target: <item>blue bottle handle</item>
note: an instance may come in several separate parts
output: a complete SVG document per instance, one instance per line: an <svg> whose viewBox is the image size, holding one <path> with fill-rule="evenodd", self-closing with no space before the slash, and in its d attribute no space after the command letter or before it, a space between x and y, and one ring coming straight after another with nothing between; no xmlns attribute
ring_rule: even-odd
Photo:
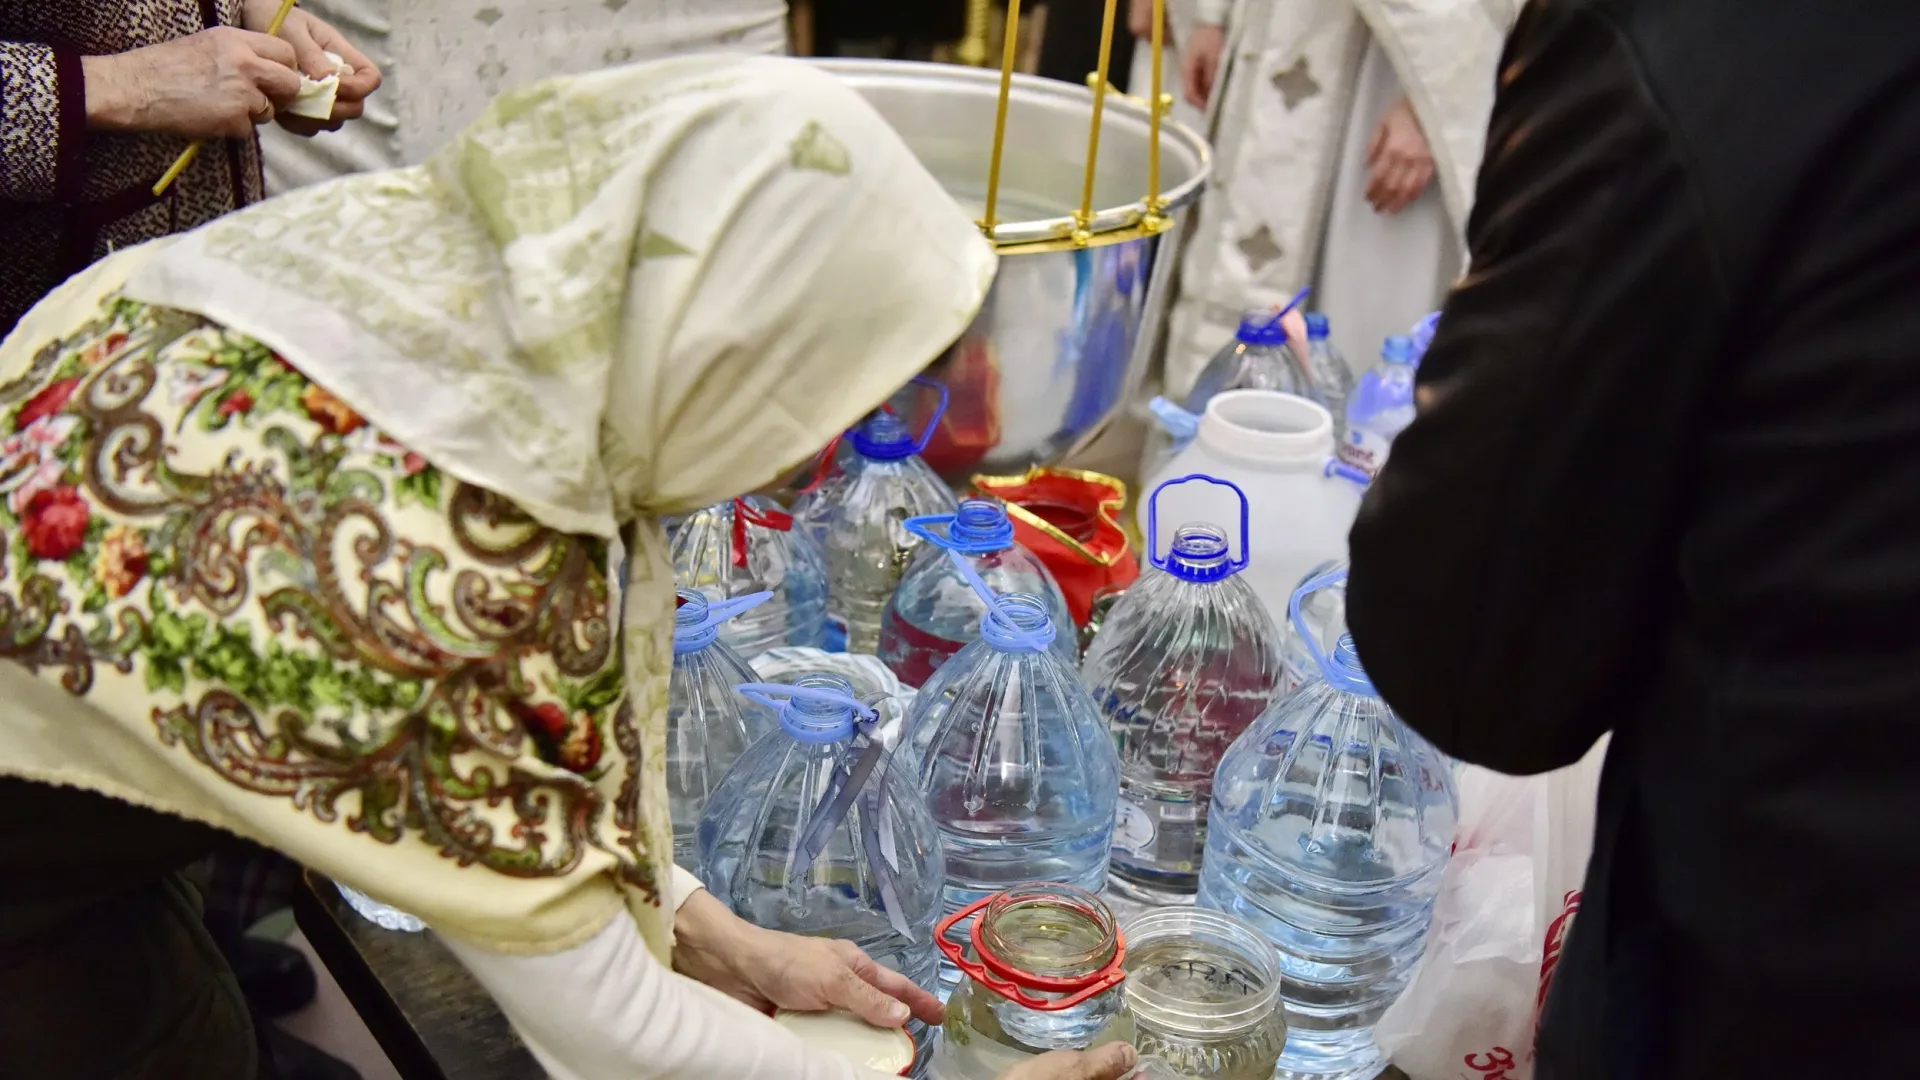
<svg viewBox="0 0 1920 1080"><path fill-rule="evenodd" d="M1328 478L1338 477L1349 481L1364 489L1371 484L1371 478L1364 472L1336 458L1329 458L1324 466L1323 475Z"/></svg>
<svg viewBox="0 0 1920 1080"><path fill-rule="evenodd" d="M1164 571L1168 570L1168 559L1160 555L1157 540L1157 499L1166 488L1192 482L1203 482L1224 487L1232 491L1239 501L1240 535L1240 557L1236 560L1229 560L1229 575L1245 569L1249 561L1249 503L1244 491L1231 482L1200 473L1192 474L1167 480L1158 485L1148 498L1148 558L1151 565Z"/></svg>
<svg viewBox="0 0 1920 1080"><path fill-rule="evenodd" d="M950 398L948 388L939 381L923 376L915 376L910 381L910 385L917 385L933 389L937 395L937 403L926 425L914 442L914 454L923 453L949 406ZM831 451L827 456L831 459Z"/></svg>
<svg viewBox="0 0 1920 1080"><path fill-rule="evenodd" d="M771 599L775 593L771 591L762 591L720 601L708 601L707 615L699 623L674 627L675 654L696 651L711 643L720 624Z"/></svg>
<svg viewBox="0 0 1920 1080"><path fill-rule="evenodd" d="M733 686L735 691L750 700L777 711L782 710L788 701L796 699L817 701L847 707L864 721L870 722L878 717L877 711L853 695L834 690L780 683L744 683Z"/></svg>
<svg viewBox="0 0 1920 1080"><path fill-rule="evenodd" d="M1300 635L1324 679L1331 685L1351 693L1376 696L1377 692L1370 680L1358 671L1333 662L1333 649L1316 639L1301 612L1302 601L1309 595L1344 583L1348 579L1349 569L1343 568L1328 572L1305 581L1291 593L1288 605L1288 618L1295 632Z"/></svg>
<svg viewBox="0 0 1920 1080"><path fill-rule="evenodd" d="M1019 627L1004 608L1002 598L991 590L960 552L947 548L948 555L962 576L987 606L989 614L981 621L981 636L999 648L1019 648L1037 652L1043 651L1051 645L1058 631L1049 620L1044 626L1030 630Z"/></svg>
<svg viewBox="0 0 1920 1080"><path fill-rule="evenodd" d="M1270 316L1260 327L1264 330L1272 330L1288 314L1301 304L1311 292L1311 285L1300 289L1287 304Z"/></svg>

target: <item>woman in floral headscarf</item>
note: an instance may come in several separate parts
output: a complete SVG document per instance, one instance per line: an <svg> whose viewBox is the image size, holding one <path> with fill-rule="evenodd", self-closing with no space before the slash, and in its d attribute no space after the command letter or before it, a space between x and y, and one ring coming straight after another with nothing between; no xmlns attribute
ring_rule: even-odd
<svg viewBox="0 0 1920 1080"><path fill-rule="evenodd" d="M851 1078L875 1075L801 1043L749 1007L848 1007L881 1024L940 1017L937 1001L849 946L753 929L672 870L662 759L673 596L658 519L768 482L876 404L965 328L991 280L994 256L972 225L872 110L837 80L793 61L689 59L557 81L510 93L425 167L351 178L268 202L187 235L117 254L48 297L0 348L0 527L6 551L0 595L0 964L0 1075L248 1076L247 1027L217 966L194 967L189 898L165 876L224 832L258 841L426 919L496 997L543 1065L560 1078ZM1029 1077L1118 1077L1131 1050L1039 1064ZM102 986L155 986L171 995L101 994Z"/></svg>

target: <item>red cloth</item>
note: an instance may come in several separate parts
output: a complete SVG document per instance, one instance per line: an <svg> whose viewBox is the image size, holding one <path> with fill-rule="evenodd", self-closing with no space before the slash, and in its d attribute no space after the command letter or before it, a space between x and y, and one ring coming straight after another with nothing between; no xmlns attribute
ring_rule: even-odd
<svg viewBox="0 0 1920 1080"><path fill-rule="evenodd" d="M1139 565L1118 518L1127 503L1127 486L1116 478L1087 471L1035 467L1018 476L974 476L972 485L983 494L1006 501L1014 525L1016 540L1040 558L1054 575L1076 624L1085 626L1095 598L1104 590L1127 587L1139 576Z"/></svg>

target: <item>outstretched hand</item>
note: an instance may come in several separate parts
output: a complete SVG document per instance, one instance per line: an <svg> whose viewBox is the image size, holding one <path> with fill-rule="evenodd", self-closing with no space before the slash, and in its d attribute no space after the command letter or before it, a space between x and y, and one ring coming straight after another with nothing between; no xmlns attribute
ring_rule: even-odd
<svg viewBox="0 0 1920 1080"><path fill-rule="evenodd" d="M1002 1073L996 1080L1122 1080L1130 1074L1138 1061L1138 1054L1129 1044L1111 1044L1087 1051L1057 1051L1038 1056Z"/></svg>
<svg viewBox="0 0 1920 1080"><path fill-rule="evenodd" d="M735 915L703 889L682 904L676 917L674 969L764 1012L779 1008L807 1011L843 1008L880 1027L901 1027L912 1016L932 1025L942 1023L946 1012L938 999L899 973L882 966L850 942L786 934L755 927Z"/></svg>

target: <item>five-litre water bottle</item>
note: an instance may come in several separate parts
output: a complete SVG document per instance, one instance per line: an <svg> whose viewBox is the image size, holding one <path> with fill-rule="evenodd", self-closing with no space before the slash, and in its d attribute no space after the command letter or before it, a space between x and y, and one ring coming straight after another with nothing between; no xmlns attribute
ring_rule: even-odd
<svg viewBox="0 0 1920 1080"><path fill-rule="evenodd" d="M777 726L774 711L736 694L735 685L759 681L751 668L720 637L725 622L769 600L766 592L714 603L698 592L680 590L675 616L674 661L670 678L667 719L666 764L669 811L673 826L675 863L693 872L700 872L695 830L712 792L738 757L752 744Z"/></svg>
<svg viewBox="0 0 1920 1080"><path fill-rule="evenodd" d="M1310 398L1315 398L1315 383L1304 361L1289 347L1282 321L1283 312L1251 312L1243 318L1233 340L1214 355L1180 405L1194 415L1202 414L1214 395L1230 389L1268 389Z"/></svg>
<svg viewBox="0 0 1920 1080"><path fill-rule="evenodd" d="M1161 483L1149 497L1147 531L1151 569L1117 601L1082 663L1082 677L1112 734L1121 762L1121 788L1112 852L1113 884L1124 895L1152 903L1192 902L1207 837L1206 814L1215 767L1231 742L1266 709L1281 682L1280 632L1242 571L1248 566L1247 497L1236 485L1199 473ZM1237 522L1238 558L1225 528L1200 521L1179 526L1164 557L1159 548L1158 513L1163 492L1193 485L1232 494L1232 511L1218 516Z"/></svg>
<svg viewBox="0 0 1920 1080"><path fill-rule="evenodd" d="M1057 628L1052 649L1071 668L1079 660L1076 636L1063 630L1073 625L1063 594L1045 564L1014 540L1014 527L1003 505L986 499L962 499L956 513L909 519L906 528L927 543L915 556L894 592L883 618L878 655L907 686L922 686L940 666L978 636L980 620L988 612L985 604L947 553L958 553L996 594L1024 593L1042 597Z"/></svg>
<svg viewBox="0 0 1920 1080"><path fill-rule="evenodd" d="M956 502L951 490L918 455L945 412L946 390L936 385L940 399L924 431L917 438L891 409L876 410L847 434L841 446L851 448L821 483L797 499L793 514L824 552L828 576L828 648L870 654L877 649L882 619L894 589L922 541L905 527L908 518L955 512Z"/></svg>
<svg viewBox="0 0 1920 1080"><path fill-rule="evenodd" d="M950 914L992 893L1023 883L1055 881L1098 892L1104 880L1119 781L1119 763L1097 709L1071 667L1063 664L1050 648L1057 629L1044 601L1030 594L993 598L977 639L948 661L920 691L909 716L903 748L940 830L947 858L945 908ZM950 986L958 977L958 970L946 964L941 980ZM950 554L969 576L972 568ZM983 598L992 595L975 580Z"/></svg>
<svg viewBox="0 0 1920 1080"><path fill-rule="evenodd" d="M1354 387L1354 377L1344 358L1330 340L1330 325L1326 314L1308 313L1305 317L1308 342L1306 364L1313 386L1313 399L1327 409L1334 420L1336 445L1344 440L1346 427L1346 408Z"/></svg>
<svg viewBox="0 0 1920 1080"><path fill-rule="evenodd" d="M822 648L825 644L827 582L825 560L814 541L773 498L750 495L709 506L684 518L674 535L671 551L676 587L700 591L715 601L768 591L769 601L728 621L721 627L720 638L749 661L769 649L786 646Z"/></svg>
<svg viewBox="0 0 1920 1080"><path fill-rule="evenodd" d="M938 956L933 929L940 915L945 866L938 831L910 777L872 734L878 710L853 696L849 682L836 676L806 675L797 684L747 683L738 692L778 711L778 729L745 752L720 783L699 822L702 879L714 896L753 924L792 933L851 941L881 963L931 991L937 986Z"/></svg>
<svg viewBox="0 0 1920 1080"><path fill-rule="evenodd" d="M1290 1034L1275 1077L1322 1080L1373 1077L1385 1064L1372 1038L1379 1017L1404 988L1420 957L1453 839L1457 802L1449 761L1396 716L1374 691L1349 636L1343 634L1329 651L1316 650L1317 674L1303 688L1281 700L1235 743L1221 763L1214 786L1208 847L1198 902L1253 923L1273 942L1279 955ZM1308 581L1296 594L1290 613L1296 632L1311 639L1300 601L1344 578L1337 572Z"/></svg>
<svg viewBox="0 0 1920 1080"><path fill-rule="evenodd" d="M1394 439L1415 417L1414 392L1415 376L1413 342L1403 335L1386 338L1379 364L1362 375L1348 401L1346 413L1346 433L1336 453L1340 461L1368 479L1376 475L1387 459Z"/></svg>

